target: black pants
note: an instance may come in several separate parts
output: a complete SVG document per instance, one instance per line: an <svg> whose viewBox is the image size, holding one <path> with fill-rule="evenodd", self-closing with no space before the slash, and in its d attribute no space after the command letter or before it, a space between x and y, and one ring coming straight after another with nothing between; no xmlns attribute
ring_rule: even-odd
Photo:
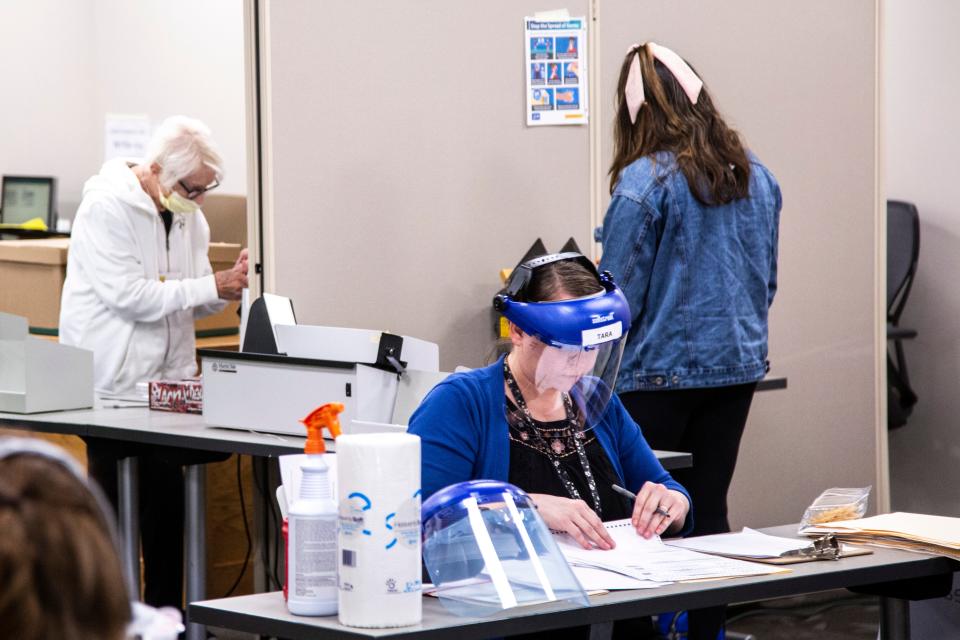
<svg viewBox="0 0 960 640"><path fill-rule="evenodd" d="M757 383L730 386L662 391L640 391L623 394L621 398L628 412L640 426L647 442L656 449L690 452L693 456L693 467L671 471L672 476L687 489L691 496L694 525L691 535L704 535L729 532L727 494L736 464L739 446ZM723 625L725 607L689 611L689 640L714 640Z"/></svg>
<svg viewBox="0 0 960 640"><path fill-rule="evenodd" d="M139 521L143 562L144 602L152 606L170 606L183 610L184 526L184 485L183 465L219 461L227 458L229 454L192 451L170 447L138 445L96 438L86 438L89 475L99 483L116 511L118 504L117 462L124 457L137 456L139 468Z"/></svg>

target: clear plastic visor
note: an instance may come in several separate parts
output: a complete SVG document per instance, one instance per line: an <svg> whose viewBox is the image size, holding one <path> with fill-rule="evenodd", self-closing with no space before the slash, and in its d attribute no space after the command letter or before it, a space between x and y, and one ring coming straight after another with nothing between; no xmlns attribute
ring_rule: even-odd
<svg viewBox="0 0 960 640"><path fill-rule="evenodd" d="M558 547L554 538L530 501L504 492L501 502L480 503L476 497L469 496L443 514L424 522L423 557L437 596L448 610L460 616L481 617L522 605L564 600L584 606L588 605L587 597Z"/></svg>
<svg viewBox="0 0 960 640"><path fill-rule="evenodd" d="M585 348L562 346L549 346L530 335L530 343L516 350L516 356L511 359L511 370L521 390L533 388L537 394L557 394L557 402L568 402L581 429L586 430L595 427L603 418L612 395L620 365L625 340L620 339ZM531 399L523 398L528 404Z"/></svg>

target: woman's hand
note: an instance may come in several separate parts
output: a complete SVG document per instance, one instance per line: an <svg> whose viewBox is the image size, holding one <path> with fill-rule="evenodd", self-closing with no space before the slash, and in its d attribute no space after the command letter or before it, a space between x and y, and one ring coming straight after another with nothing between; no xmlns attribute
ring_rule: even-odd
<svg viewBox="0 0 960 640"><path fill-rule="evenodd" d="M685 495L677 491L668 489L665 485L646 481L637 495L631 521L638 534L649 540L654 534L660 535L666 532L678 531L682 528L690 506Z"/></svg>
<svg viewBox="0 0 960 640"><path fill-rule="evenodd" d="M577 500L545 494L529 494L538 508L538 512L550 529L554 531L562 531L570 535L585 549L598 548L604 550L612 549L615 544L598 516L583 500Z"/></svg>

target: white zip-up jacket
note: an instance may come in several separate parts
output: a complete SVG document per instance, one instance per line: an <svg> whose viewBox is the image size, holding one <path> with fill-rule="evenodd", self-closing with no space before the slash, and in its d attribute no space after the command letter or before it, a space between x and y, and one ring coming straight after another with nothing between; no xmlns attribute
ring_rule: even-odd
<svg viewBox="0 0 960 640"><path fill-rule="evenodd" d="M144 192L128 161L119 158L105 163L99 174L86 181L83 198L73 224L59 322L59 338L62 343L94 351L95 389L102 393L129 393L138 382L162 379L178 379L196 375L194 318L220 311L226 303L218 299L216 283L208 257L209 228L202 212L174 215L169 237L151 196Z"/></svg>

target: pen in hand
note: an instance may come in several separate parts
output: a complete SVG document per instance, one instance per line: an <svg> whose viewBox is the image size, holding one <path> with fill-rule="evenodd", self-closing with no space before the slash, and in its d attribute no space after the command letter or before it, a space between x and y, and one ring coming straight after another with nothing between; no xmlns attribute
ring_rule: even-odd
<svg viewBox="0 0 960 640"><path fill-rule="evenodd" d="M616 484L612 484L611 486L614 491L631 500L631 501L635 501L637 497L636 494ZM654 511L656 513L663 516L669 516L668 512L658 505Z"/></svg>

